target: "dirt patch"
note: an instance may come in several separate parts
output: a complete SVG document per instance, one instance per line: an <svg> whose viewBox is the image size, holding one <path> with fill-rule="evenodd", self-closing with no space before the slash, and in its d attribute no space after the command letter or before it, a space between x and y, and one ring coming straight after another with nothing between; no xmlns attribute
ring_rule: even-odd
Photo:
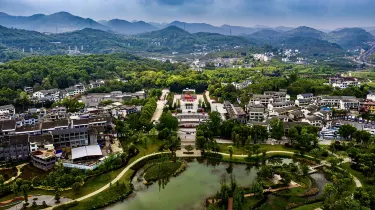
<svg viewBox="0 0 375 210"><path fill-rule="evenodd" d="M35 177L39 177L41 179L47 176L50 171L45 171L37 168L30 164L28 164L21 169L22 173L21 172L20 178L24 179L25 180L30 180L30 181Z"/></svg>
<svg viewBox="0 0 375 210"><path fill-rule="evenodd" d="M6 181L10 179L11 177L16 176L17 176L17 170L14 166L14 168L4 169L0 170L0 174L3 175L4 181Z"/></svg>

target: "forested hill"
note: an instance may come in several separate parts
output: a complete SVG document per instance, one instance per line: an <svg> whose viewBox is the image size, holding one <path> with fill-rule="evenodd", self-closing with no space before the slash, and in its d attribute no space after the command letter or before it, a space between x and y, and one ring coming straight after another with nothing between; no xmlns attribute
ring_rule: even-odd
<svg viewBox="0 0 375 210"><path fill-rule="evenodd" d="M22 89L26 86L40 86L44 89L57 88L66 88L80 82L87 83L91 80L98 79L103 79L124 78L131 79L132 77L139 78L143 71L167 71L181 69L186 69L187 67L180 64L163 63L155 60L146 59L128 54L112 54L110 55L71 56L41 56L27 57L17 61L8 62L0 65L0 88ZM146 81L137 83L132 85L148 85ZM143 78L147 80L152 78Z"/></svg>
<svg viewBox="0 0 375 210"><path fill-rule="evenodd" d="M174 51L185 53L190 53L199 50L221 49L230 48L234 46L246 46L254 44L241 37L220 35L221 34L201 33L191 34L177 27L173 26L157 31L141 34L137 36L128 36L116 34L109 32L96 29L85 29L72 32L57 34L47 34L31 31L12 29L0 26L0 43L9 49L21 52L43 55L66 54L68 49L75 49L76 47L84 53L102 54L120 52L155 52L170 53Z"/></svg>
<svg viewBox="0 0 375 210"><path fill-rule="evenodd" d="M141 34L136 36L145 40L151 41L149 48L150 51L156 51L161 50L167 48L170 50L181 52L193 52L196 50L201 50L203 49L210 50L218 48L223 49L227 48L232 49L236 46L254 46L257 44L249 41L242 37L234 36L229 36L223 35L216 33L211 33L201 32L192 34L176 26L170 26L164 29Z"/></svg>
<svg viewBox="0 0 375 210"><path fill-rule="evenodd" d="M305 54L329 54L342 52L345 50L352 50L360 48L364 48L365 49L369 47L368 42L374 41L375 37L371 34L363 29L357 28L346 28L331 32L332 33L326 33L306 26L302 26L285 32L266 29L258 31L250 35L245 36L248 40L255 41L258 43L268 44L277 47L285 47L298 49Z"/></svg>

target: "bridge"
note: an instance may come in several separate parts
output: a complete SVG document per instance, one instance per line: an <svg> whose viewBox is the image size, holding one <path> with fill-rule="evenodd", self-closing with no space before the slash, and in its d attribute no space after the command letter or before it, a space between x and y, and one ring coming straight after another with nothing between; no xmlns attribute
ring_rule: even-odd
<svg viewBox="0 0 375 210"><path fill-rule="evenodd" d="M318 168L320 168L324 166L328 166L324 163L322 164L309 167L309 174L311 174L316 173Z"/></svg>

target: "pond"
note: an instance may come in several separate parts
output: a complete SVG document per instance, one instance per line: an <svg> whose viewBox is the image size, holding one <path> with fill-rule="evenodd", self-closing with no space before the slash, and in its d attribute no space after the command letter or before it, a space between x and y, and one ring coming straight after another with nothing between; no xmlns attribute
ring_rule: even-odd
<svg viewBox="0 0 375 210"><path fill-rule="evenodd" d="M316 198L320 196L323 192L324 186L329 183L330 183L325 177L323 173L321 172L317 173L315 173L311 174L311 178L314 179L318 187L319 191L318 195L312 196L312 198Z"/></svg>
<svg viewBox="0 0 375 210"><path fill-rule="evenodd" d="M177 209L181 210L194 209L205 209L205 199L216 194L216 193L220 188L220 182L225 176L228 184L230 180L230 175L228 172L232 171L238 184L241 186L250 186L256 178L257 167L253 166L248 166L241 164L232 164L231 168L229 163L219 163L211 164L205 160L194 160L189 162L186 170L176 177L170 178L169 183L163 188L159 188L158 182L152 185L147 187L140 183L137 177L140 173L137 173L132 182L135 187L135 195L134 195L122 202L106 208L112 210L120 210L124 209L135 210L146 210L150 209L157 210L170 210ZM282 162L287 164L293 161L290 159L283 159Z"/></svg>

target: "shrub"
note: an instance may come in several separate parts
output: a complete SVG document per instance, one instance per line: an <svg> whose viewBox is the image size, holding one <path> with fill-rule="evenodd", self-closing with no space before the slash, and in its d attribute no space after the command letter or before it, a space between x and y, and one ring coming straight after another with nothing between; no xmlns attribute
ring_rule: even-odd
<svg viewBox="0 0 375 210"><path fill-rule="evenodd" d="M221 159L224 157L220 154L208 152L207 151L204 155L204 157L209 158Z"/></svg>

